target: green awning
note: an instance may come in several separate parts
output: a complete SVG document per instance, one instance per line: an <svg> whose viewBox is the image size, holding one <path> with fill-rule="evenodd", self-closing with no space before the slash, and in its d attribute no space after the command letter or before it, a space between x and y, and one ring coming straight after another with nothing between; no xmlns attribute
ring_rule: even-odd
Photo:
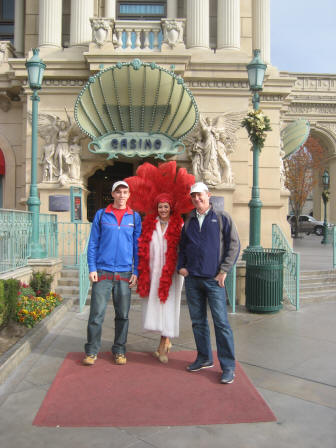
<svg viewBox="0 0 336 448"><path fill-rule="evenodd" d="M310 131L310 123L306 120L302 119L298 119L285 127L281 132L282 148L285 153L284 158L285 158L292 154L297 150L305 143L308 138Z"/></svg>

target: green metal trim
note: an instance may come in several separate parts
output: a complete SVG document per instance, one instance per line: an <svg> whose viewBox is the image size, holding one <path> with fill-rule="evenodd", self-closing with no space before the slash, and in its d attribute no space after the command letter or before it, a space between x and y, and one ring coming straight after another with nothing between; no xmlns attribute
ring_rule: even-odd
<svg viewBox="0 0 336 448"><path fill-rule="evenodd" d="M130 126L131 131L133 131L133 124L134 122L133 117L132 98L131 82L130 71L130 66L128 66L128 71L127 69L128 77L128 89L129 107Z"/></svg>
<svg viewBox="0 0 336 448"><path fill-rule="evenodd" d="M144 77L142 94L141 107L140 131L144 131L144 127L145 121L144 123L145 117L145 107L146 91L147 73L147 67L144 67Z"/></svg>
<svg viewBox="0 0 336 448"><path fill-rule="evenodd" d="M119 98L117 85L114 74L114 71L112 71L112 76L115 93L117 101L117 105L119 112L119 114L122 130L124 132L126 131L124 121L122 112L120 102L120 98Z"/></svg>
<svg viewBox="0 0 336 448"><path fill-rule="evenodd" d="M107 128L106 127L99 111L92 93L92 84L90 84L89 87L89 92L91 100L94 106L96 112L102 124L105 131L106 132L101 132L100 130L100 134L103 135L108 132Z"/></svg>
<svg viewBox="0 0 336 448"><path fill-rule="evenodd" d="M101 135L101 134L99 130L96 126L94 122L92 120L88 112L81 99L80 100L79 104L82 109L82 110L93 127L96 129L97 133ZM87 135L91 137L91 134L89 134L81 127L80 129ZM76 113L75 115L75 120L76 118Z"/></svg>
<svg viewBox="0 0 336 448"><path fill-rule="evenodd" d="M75 104L75 119L81 131L94 140L97 136L91 133L81 125L78 115L78 111L79 105L92 127L96 130L98 134L103 134L92 121L81 100L82 95L89 87L90 83L94 82L95 78L98 78L107 71L111 71L113 82L119 113L121 124L121 131L125 132L126 129L125 124L125 118L122 112L120 101L118 94L118 87L114 75L114 70L120 69L124 66L128 66L132 65L135 70L138 70L142 66L160 70L160 77L162 72L168 73L174 80L177 80L178 84L183 84L183 91L187 92L195 109L195 120L191 128L179 136L179 140L180 140L193 130L197 124L199 117L199 112L194 98L190 90L185 85L182 78L178 77L175 73L157 65L154 62L150 63L144 63L137 59L132 60L134 61L128 63L124 62L124 63L119 62L114 66L105 68L90 78L83 88L78 97ZM115 131L118 129L112 119L112 125ZM144 116L144 106L142 106L142 113ZM106 97L104 95L104 99L107 105ZM164 116L161 123L161 127L164 119Z"/></svg>
<svg viewBox="0 0 336 448"><path fill-rule="evenodd" d="M294 252L288 241L278 225L276 224L272 224L272 247L278 249L283 249L286 251L284 257L284 289L291 304L296 307L297 311L299 308L299 300L300 278L300 255Z"/></svg>
<svg viewBox="0 0 336 448"><path fill-rule="evenodd" d="M176 110L171 120L170 124L168 128L165 132L168 133L168 132L172 126L173 123L179 110L180 106L181 106L185 91L186 90L182 89L179 102L179 105ZM174 134L173 132L172 136Z"/></svg>
<svg viewBox="0 0 336 448"><path fill-rule="evenodd" d="M132 157L136 156L143 157L153 156L158 159L165 160L166 156L181 154L185 151L185 146L181 141L173 139L169 136L161 133L129 132L127 133L123 133L107 134L96 139L89 143L88 146L89 151L95 154L108 154L108 159L118 158L118 154L127 157ZM115 140L119 142L118 146L122 146L121 141L125 139L130 146L133 139L137 143L140 141L145 144L148 139L152 142L156 140L163 141L163 147L159 149L152 148L148 149L144 148L135 148L125 149L121 147L114 150L111 143Z"/></svg>
<svg viewBox="0 0 336 448"><path fill-rule="evenodd" d="M173 80L171 84L171 87L169 95L165 109L165 110L162 116L160 124L158 130L158 132L161 132L161 129L165 118L169 109L169 105L171 100L175 85L176 85L176 80L174 77Z"/></svg>
<svg viewBox="0 0 336 448"><path fill-rule="evenodd" d="M105 105L106 108L110 119L111 124L114 130L116 130L116 127L114 123L113 118L110 112L110 110L107 105L107 102L105 93L101 82L101 78L99 78L99 83L102 95L104 99Z"/></svg>
<svg viewBox="0 0 336 448"><path fill-rule="evenodd" d="M190 104L188 110L184 116L180 123L175 129L172 133L172 135L173 137L181 126L184 120L185 120L189 113L191 109L192 105L193 104Z"/></svg>
<svg viewBox="0 0 336 448"><path fill-rule="evenodd" d="M158 97L161 84L161 70L159 73L159 77L157 87L156 89L154 102L152 114L151 121L149 129L149 133L153 131L153 127L156 115L157 105Z"/></svg>

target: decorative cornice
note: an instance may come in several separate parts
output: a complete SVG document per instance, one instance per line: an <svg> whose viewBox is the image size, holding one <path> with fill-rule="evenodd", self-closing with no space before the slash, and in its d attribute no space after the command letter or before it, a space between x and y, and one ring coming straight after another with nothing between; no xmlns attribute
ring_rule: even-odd
<svg viewBox="0 0 336 448"><path fill-rule="evenodd" d="M289 105L289 110L287 110L291 113L304 114L319 114L332 115L336 115L336 103L331 104L325 103L293 103Z"/></svg>
<svg viewBox="0 0 336 448"><path fill-rule="evenodd" d="M317 76L310 76L312 75L306 77L302 76L298 76L298 78L294 86L294 90L314 90L318 91L325 90L325 91L332 90L336 90L336 80L335 76L331 77L321 75Z"/></svg>
<svg viewBox="0 0 336 448"><path fill-rule="evenodd" d="M86 84L87 80L77 79L67 79L69 80L63 79L50 79L46 78L48 79L44 79L42 85L46 87L60 87L58 86L65 87L70 87L83 86ZM28 83L26 79L21 82L24 87L28 87Z"/></svg>
<svg viewBox="0 0 336 448"><path fill-rule="evenodd" d="M190 81L185 81L185 85L189 87L190 88L204 88L208 89L219 88L226 88L233 89L231 88L240 89L244 89L249 87L248 82L246 81L225 81L203 80L199 80L195 81L189 80Z"/></svg>
<svg viewBox="0 0 336 448"><path fill-rule="evenodd" d="M326 101L324 102L332 101L336 102L336 95L321 96L317 94L315 95L311 95L299 94L297 95L290 95L290 99L292 100L296 100L303 101L303 100L308 101L310 100L316 103L317 102L321 102Z"/></svg>
<svg viewBox="0 0 336 448"><path fill-rule="evenodd" d="M260 100L263 102L283 102L288 97L285 95L265 95L261 94L260 96Z"/></svg>

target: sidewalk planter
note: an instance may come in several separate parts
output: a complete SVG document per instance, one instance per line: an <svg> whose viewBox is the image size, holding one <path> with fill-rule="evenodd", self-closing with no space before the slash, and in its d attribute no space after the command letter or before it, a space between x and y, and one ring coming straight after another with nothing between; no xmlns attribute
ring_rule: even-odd
<svg viewBox="0 0 336 448"><path fill-rule="evenodd" d="M286 250L278 249L262 249L258 250L247 250L244 252L243 259L246 260L246 308L251 312L277 312L282 308L283 294L283 258Z"/></svg>

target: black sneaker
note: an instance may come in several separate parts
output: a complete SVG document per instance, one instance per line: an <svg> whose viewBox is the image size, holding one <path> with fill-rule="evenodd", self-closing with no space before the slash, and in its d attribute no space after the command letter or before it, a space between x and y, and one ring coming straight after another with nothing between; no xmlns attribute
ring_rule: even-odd
<svg viewBox="0 0 336 448"><path fill-rule="evenodd" d="M196 360L195 362L186 367L186 370L190 372L194 372L198 371L202 369L210 368L214 366L213 361L202 361Z"/></svg>
<svg viewBox="0 0 336 448"><path fill-rule="evenodd" d="M233 383L235 375L234 371L225 371L227 372L223 372L220 382L223 384L229 384Z"/></svg>

